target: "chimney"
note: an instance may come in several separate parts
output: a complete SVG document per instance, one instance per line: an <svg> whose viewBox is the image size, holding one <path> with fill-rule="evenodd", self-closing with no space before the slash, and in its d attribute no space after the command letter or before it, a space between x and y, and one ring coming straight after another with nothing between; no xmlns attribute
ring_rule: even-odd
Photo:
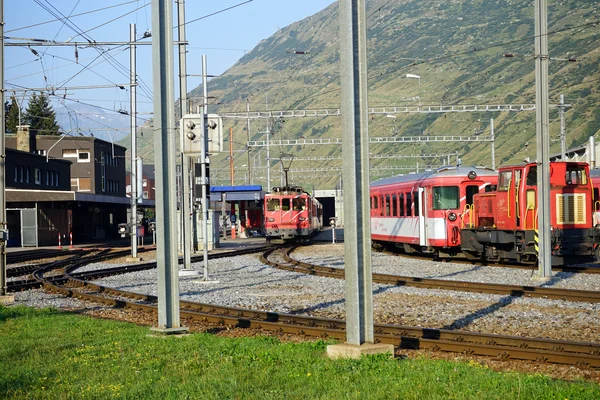
<svg viewBox="0 0 600 400"><path fill-rule="evenodd" d="M23 151L31 153L36 151L35 133L29 130L30 125L21 125L17 127L17 150Z"/></svg>

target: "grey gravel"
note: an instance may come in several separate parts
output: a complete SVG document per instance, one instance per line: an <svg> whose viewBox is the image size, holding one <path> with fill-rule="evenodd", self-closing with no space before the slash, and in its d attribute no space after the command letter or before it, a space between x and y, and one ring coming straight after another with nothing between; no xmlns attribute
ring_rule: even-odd
<svg viewBox="0 0 600 400"><path fill-rule="evenodd" d="M600 330L597 322L600 316L600 305L535 298L516 298L508 296L403 287L373 284L375 322L487 332L492 333L600 342ZM261 263L256 254L209 261L209 282L199 277L182 276L179 280L180 299L220 305L326 317L341 318L345 316L344 281L338 279L319 277L274 269ZM532 271L525 270L475 266L448 262L437 262L373 253L372 259L373 271L379 273L518 285L539 285L600 291L600 275L584 274L558 273L547 283L532 280ZM98 284L156 296L157 270L149 270L97 280ZM343 268L343 244L301 247L291 255L296 259L334 267ZM39 291L16 293L17 303L38 306L42 302ZM45 302L45 306L66 307L75 299L60 299L54 296ZM115 267L115 263L107 264L100 263L85 267L89 269ZM201 273L204 264L195 262L191 267Z"/></svg>

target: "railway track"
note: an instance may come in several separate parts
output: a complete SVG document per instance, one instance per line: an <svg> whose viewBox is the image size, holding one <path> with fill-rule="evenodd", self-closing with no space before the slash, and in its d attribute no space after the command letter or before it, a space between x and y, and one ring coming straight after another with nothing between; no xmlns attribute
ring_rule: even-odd
<svg viewBox="0 0 600 400"><path fill-rule="evenodd" d="M430 278L412 277L372 273L372 281L376 283L398 286L407 286L431 289L438 289L481 293L496 294L520 297L531 297L580 302L596 303L600 302L600 292L595 291L541 287L533 286L508 285L462 281L448 280ZM288 248L281 256L285 263L270 262L267 257L263 257L263 262L278 268L303 273L341 279L345 279L345 269L315 265L292 259L290 255L294 248Z"/></svg>
<svg viewBox="0 0 600 400"><path fill-rule="evenodd" d="M492 357L504 360L519 360L600 368L600 344L494 335L437 329L426 329L414 327L376 324L374 328L375 340L381 343L393 344L397 349L426 349L471 355ZM224 326L259 329L264 331L279 332L310 337L345 339L345 321L341 320L227 307L186 301L181 301L181 317L197 321ZM157 297L97 285L89 281L105 276L126 273L136 270L154 268L156 263L147 263L76 273L75 269L92 259L107 256L105 253L98 256L71 260L67 266L63 264L62 271L57 273L49 266L34 273L35 278L41 282L46 289L68 296L112 306L153 313L157 313ZM261 249L245 249L244 251L213 254L210 258L220 258L259 252ZM289 249L280 254L278 249L269 249L262 257L271 265L275 262L267 259L275 252L285 261ZM319 273L313 269L307 273Z"/></svg>

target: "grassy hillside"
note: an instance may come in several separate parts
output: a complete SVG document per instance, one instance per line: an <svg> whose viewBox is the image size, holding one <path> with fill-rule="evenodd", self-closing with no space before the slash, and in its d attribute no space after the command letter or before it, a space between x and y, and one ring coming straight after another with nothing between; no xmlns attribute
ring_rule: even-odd
<svg viewBox="0 0 600 400"><path fill-rule="evenodd" d="M476 1L407 0L401 1L373 0L367 2L368 25L369 103L370 107L416 105L525 104L535 104L534 55L534 3L502 0ZM261 42L223 75L208 82L209 95L221 104L210 106L210 112L245 111L247 101L252 111L340 108L338 3L334 3L323 11L286 27ZM600 47L600 6L597 0L550 1L549 9L550 101L557 105L561 93L572 107L566 112L567 147L581 145L600 130L600 109L596 106L600 99L598 91ZM396 119L381 115L371 116L369 128L370 136L465 135L490 134L490 119L494 119L496 139L496 166L520 162L525 158L535 159L535 112L496 113L399 114ZM490 143L451 142L432 144L400 144L372 145L372 154L401 155L458 153L464 164L492 165ZM317 138L341 137L340 117L289 118L285 121L270 121L272 139ZM289 154L299 157L341 156L341 145L271 147L273 185L279 184L278 156ZM246 120L226 119L225 130L233 127L237 184L246 183ZM291 183L315 188L333 188L340 179L335 172L314 172L290 173ZM372 159L372 178L408 171L376 171L377 166L399 166L410 167L443 164L445 159L394 159ZM214 184L229 183L228 154L213 156L212 176ZM341 160L293 161L290 169L340 167ZM560 152L558 112L554 109L550 112L551 151ZM250 123L250 140L264 140L267 120L255 120ZM251 148L252 161L265 167L265 149ZM255 182L265 184L264 169L255 169ZM200 96L203 88L197 87L189 96ZM421 80L405 78L407 73L419 75ZM564 61L571 57L578 59L575 63ZM296 49L309 54L291 54Z"/></svg>

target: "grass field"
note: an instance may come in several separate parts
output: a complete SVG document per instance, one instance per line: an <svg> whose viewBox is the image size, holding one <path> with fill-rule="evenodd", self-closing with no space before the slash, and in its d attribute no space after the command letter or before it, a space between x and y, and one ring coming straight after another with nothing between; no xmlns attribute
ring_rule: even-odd
<svg viewBox="0 0 600 400"><path fill-rule="evenodd" d="M106 399L115 398L140 399L453 399L600 399L600 386L590 382L569 382L553 379L539 374L529 375L513 372L505 373L495 372L474 362L453 362L422 359L391 359L378 356L366 357L359 360L329 360L325 354L326 342L283 343L273 338L227 338L201 333L178 337L151 336L149 328L120 322L96 319L49 309L40 310L22 307L0 307L0 399Z"/></svg>

